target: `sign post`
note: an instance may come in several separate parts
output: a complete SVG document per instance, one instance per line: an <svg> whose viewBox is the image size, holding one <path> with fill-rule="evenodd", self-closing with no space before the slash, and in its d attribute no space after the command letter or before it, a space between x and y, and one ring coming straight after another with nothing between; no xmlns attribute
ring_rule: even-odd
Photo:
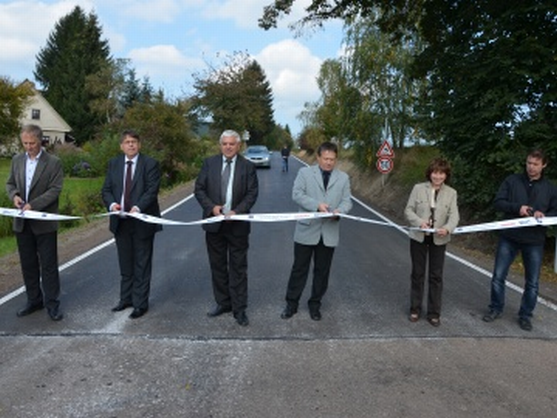
<svg viewBox="0 0 557 418"><path fill-rule="evenodd" d="M378 158L377 161L376 166L379 172L383 174L388 174L394 167L394 163L392 159L395 157L395 153L389 143L385 140L380 147L376 154ZM384 176L382 176L382 184L384 187Z"/></svg>

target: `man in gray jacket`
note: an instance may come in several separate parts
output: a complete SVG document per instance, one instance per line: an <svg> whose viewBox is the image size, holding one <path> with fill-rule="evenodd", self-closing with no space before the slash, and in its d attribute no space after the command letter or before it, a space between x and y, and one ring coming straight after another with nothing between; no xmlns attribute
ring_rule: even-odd
<svg viewBox="0 0 557 418"><path fill-rule="evenodd" d="M26 316L46 306L49 317L55 321L61 320L63 316L59 309L60 282L58 265L57 242L58 222L18 218L14 218L13 227L16 236L22 270L27 296L27 305L17 312L18 317ZM63 183L63 171L61 162L57 157L46 152L42 147L43 130L37 125L27 125L22 128L21 139L25 152L14 156L6 186L6 190L15 207L22 211L32 210L58 214L58 202Z"/></svg>
<svg viewBox="0 0 557 418"><path fill-rule="evenodd" d="M312 291L308 303L311 320L321 320L321 300L326 292L328 285L330 268L335 248L338 244L339 238L339 217L306 219L297 221L294 238L294 260L287 288L286 299L287 304L281 315L282 319L289 319L297 312L298 304L308 278L309 269L312 258L314 263ZM317 150L317 165L300 169L297 175L293 188L292 196L294 201L300 206L300 211L315 212L348 213L352 206L349 176L344 172L334 169L337 159L338 150L336 144L329 142L324 142Z"/></svg>

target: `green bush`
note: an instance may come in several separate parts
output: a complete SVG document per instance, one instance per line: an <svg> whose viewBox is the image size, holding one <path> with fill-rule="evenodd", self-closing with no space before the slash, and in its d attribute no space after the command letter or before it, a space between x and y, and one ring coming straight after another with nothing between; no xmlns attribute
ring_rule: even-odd
<svg viewBox="0 0 557 418"><path fill-rule="evenodd" d="M91 169L86 168L91 165L87 162L89 158L88 153L72 144L64 144L62 145L58 145L53 149L53 153L59 157L62 163L65 176L82 177L93 177L96 173Z"/></svg>
<svg viewBox="0 0 557 418"><path fill-rule="evenodd" d="M114 157L120 154L121 152L120 148L119 135L107 133L100 139L86 143L83 147L84 150L87 154L89 159L88 161L91 167L95 177L105 176L109 160Z"/></svg>
<svg viewBox="0 0 557 418"><path fill-rule="evenodd" d="M13 221L11 217L4 216L0 216L0 237L8 236L12 234L12 225ZM13 204L10 200L4 190L4 193L0 193L0 207L13 208Z"/></svg>
<svg viewBox="0 0 557 418"><path fill-rule="evenodd" d="M102 201L101 190L99 189L97 190L86 190L75 198L71 200L73 200L73 207L76 216L88 216L100 213L105 211L104 205Z"/></svg>

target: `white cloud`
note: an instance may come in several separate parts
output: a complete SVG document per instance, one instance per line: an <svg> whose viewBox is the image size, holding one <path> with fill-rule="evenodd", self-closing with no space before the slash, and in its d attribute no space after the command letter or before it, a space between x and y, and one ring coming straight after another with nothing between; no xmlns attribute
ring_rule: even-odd
<svg viewBox="0 0 557 418"><path fill-rule="evenodd" d="M257 28L258 20L261 16L263 12L263 7L269 3L269 0L227 0L223 1L211 1L206 4L203 14L206 19L230 19L234 21L236 26L243 29L253 29Z"/></svg>
<svg viewBox="0 0 557 418"><path fill-rule="evenodd" d="M180 13L181 9L180 1L176 0L126 0L122 1L114 1L110 2L115 11L122 15L148 22L168 23L173 22Z"/></svg>
<svg viewBox="0 0 557 418"><path fill-rule="evenodd" d="M198 61L194 59L190 59L185 56L173 45L157 45L152 47L132 49L128 56L141 65L146 65L144 64L155 66L163 73L164 73L169 69L187 66L197 65Z"/></svg>
<svg viewBox="0 0 557 418"><path fill-rule="evenodd" d="M110 49L111 54L117 58L125 49L128 43L126 37L122 34L118 32L113 30L113 28L107 26L107 27L103 26L102 31L102 39L108 41Z"/></svg>
<svg viewBox="0 0 557 418"><path fill-rule="evenodd" d="M316 80L322 61L311 53L309 49L294 39L287 39L265 47L255 58L264 70L273 90L274 100L274 106L277 111L277 122L283 124L282 118L292 121L303 109L304 103L315 101L319 98L320 92Z"/></svg>
<svg viewBox="0 0 557 418"><path fill-rule="evenodd" d="M44 45L56 22L62 17L70 12L76 5L80 5L85 10L90 9L92 4L90 1L61 1L50 5L39 1L20 1L6 4L0 4L0 46L0 62L14 64L34 61L35 56Z"/></svg>
<svg viewBox="0 0 557 418"><path fill-rule="evenodd" d="M169 96L174 96L179 95L180 90L184 90L184 85L191 82L190 74L204 67L204 63L202 59L189 57L183 53L173 45L157 45L152 47L132 49L127 56L132 60L133 65L136 70L138 77L142 78L145 76L149 77L152 85L155 89L161 88L167 92Z"/></svg>
<svg viewBox="0 0 557 418"><path fill-rule="evenodd" d="M208 20L230 20L234 21L236 27L243 29L258 29L258 20L262 17L264 8L274 2L270 0L199 0L193 2L195 6L200 8L200 11L203 17ZM297 0L293 5L291 14L287 16L283 16L277 23L279 28L286 28L289 23L299 20L306 14L305 9L311 4L311 0ZM184 0L187 5L193 1Z"/></svg>

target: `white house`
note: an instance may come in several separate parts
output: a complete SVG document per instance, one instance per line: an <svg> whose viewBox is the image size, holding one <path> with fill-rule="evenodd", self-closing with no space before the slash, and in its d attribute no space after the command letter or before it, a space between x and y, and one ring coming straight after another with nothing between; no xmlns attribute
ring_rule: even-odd
<svg viewBox="0 0 557 418"><path fill-rule="evenodd" d="M72 129L67 123L50 104L35 87L33 83L26 79L23 83L30 83L34 95L30 98L25 110L20 120L20 125L31 124L35 124L39 126L43 129L43 139L44 143L49 145L62 144L66 142L66 136Z"/></svg>
<svg viewBox="0 0 557 418"><path fill-rule="evenodd" d="M51 145L62 144L66 142L72 142L69 134L72 129L68 124L50 104L35 87L34 83L26 79L23 83L28 83L33 93L29 98L24 111L19 120L20 125L33 124L40 126L43 131L43 145ZM12 155L20 150L20 141L17 137L11 145L5 145L0 147L0 154L8 155Z"/></svg>

